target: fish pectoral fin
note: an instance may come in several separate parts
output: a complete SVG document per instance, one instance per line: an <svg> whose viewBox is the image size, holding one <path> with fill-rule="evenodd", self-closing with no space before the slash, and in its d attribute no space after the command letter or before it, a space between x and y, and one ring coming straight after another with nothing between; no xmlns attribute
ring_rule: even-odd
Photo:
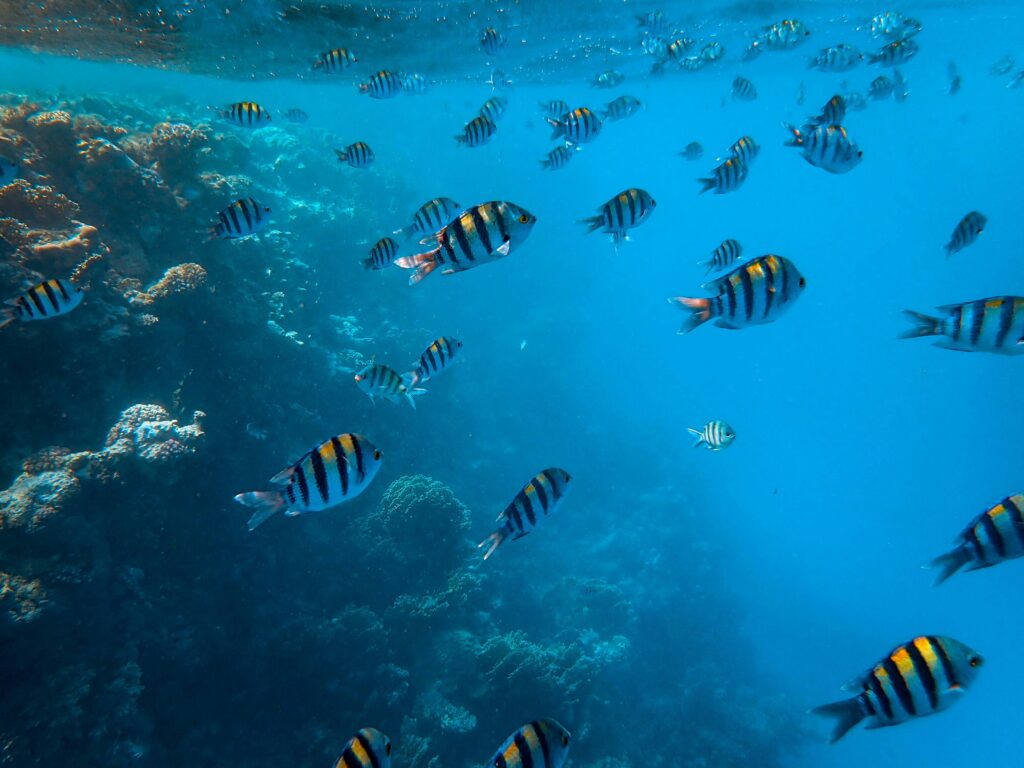
<svg viewBox="0 0 1024 768"><path fill-rule="evenodd" d="M956 693L960 694L965 692L965 689L959 684L951 684L947 689L947 693Z"/></svg>
<svg viewBox="0 0 1024 768"><path fill-rule="evenodd" d="M714 324L717 327L729 330L739 330L738 326L733 325L731 324L723 318L719 318L721 319L716 320Z"/></svg>
<svg viewBox="0 0 1024 768"><path fill-rule="evenodd" d="M496 252L504 256L508 256L510 252L510 239L506 239L502 244L496 248Z"/></svg>

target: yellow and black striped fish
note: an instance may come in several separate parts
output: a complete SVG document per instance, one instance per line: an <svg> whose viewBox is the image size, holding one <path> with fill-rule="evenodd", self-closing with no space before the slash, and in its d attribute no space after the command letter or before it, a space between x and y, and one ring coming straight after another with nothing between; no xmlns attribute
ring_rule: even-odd
<svg viewBox="0 0 1024 768"><path fill-rule="evenodd" d="M847 100L840 94L834 94L823 107L819 115L808 118L808 124L829 126L832 125L840 125L846 116L847 108Z"/></svg>
<svg viewBox="0 0 1024 768"><path fill-rule="evenodd" d="M936 346L957 351L981 351L1012 355L1024 353L1024 297L1014 296L999 296L958 304L945 305L938 308L940 316L935 317L908 310L903 313L917 326L903 333L900 338L914 338L932 336L943 337L936 341Z"/></svg>
<svg viewBox="0 0 1024 768"><path fill-rule="evenodd" d="M482 106L479 115L496 123L504 114L508 105L508 101L505 97L499 96L493 96L486 101Z"/></svg>
<svg viewBox="0 0 1024 768"><path fill-rule="evenodd" d="M236 125L249 128L261 127L271 122L271 115L257 103L244 101L231 104L217 112L220 117Z"/></svg>
<svg viewBox="0 0 1024 768"><path fill-rule="evenodd" d="M390 768L391 762L392 744L390 739L376 728L361 728L347 743L341 755L334 764L334 768Z"/></svg>
<svg viewBox="0 0 1024 768"><path fill-rule="evenodd" d="M372 248L368 257L362 261L364 268L370 270L383 270L390 266L399 249L399 244L391 237L380 238Z"/></svg>
<svg viewBox="0 0 1024 768"><path fill-rule="evenodd" d="M745 182L749 172L749 166L738 157L733 156L712 171L712 177L697 179L702 186L701 194L713 189L717 195L735 191Z"/></svg>
<svg viewBox="0 0 1024 768"><path fill-rule="evenodd" d="M461 205L453 199L445 197L438 197L425 202L413 215L411 224L394 232L405 237L410 237L416 235L427 236L437 233L455 218L462 210Z"/></svg>
<svg viewBox="0 0 1024 768"><path fill-rule="evenodd" d="M462 342L457 339L449 337L440 337L431 343L419 358L417 368L411 372L411 386L415 386L434 378L449 367L462 346Z"/></svg>
<svg viewBox="0 0 1024 768"><path fill-rule="evenodd" d="M217 215L217 222L208 229L208 239L237 239L256 233L265 227L269 221L270 208L257 203L252 197L237 199Z"/></svg>
<svg viewBox="0 0 1024 768"><path fill-rule="evenodd" d="M336 73L348 69L354 63L358 62L357 56L352 52L345 48L337 48L321 53L314 65L314 69L320 69L328 73Z"/></svg>
<svg viewBox="0 0 1024 768"><path fill-rule="evenodd" d="M739 260L742 253L742 246L736 239L727 239L720 244L712 253L710 258L704 261L697 263L707 266L706 274L716 271L724 269Z"/></svg>
<svg viewBox="0 0 1024 768"><path fill-rule="evenodd" d="M504 47L506 41L502 34L492 27L487 27L481 32L480 45L482 50L489 55L494 55Z"/></svg>
<svg viewBox="0 0 1024 768"><path fill-rule="evenodd" d="M945 247L947 258L972 244L984 230L987 225L987 217L977 211L971 211L963 217L954 230L949 242Z"/></svg>
<svg viewBox="0 0 1024 768"><path fill-rule="evenodd" d="M783 314L802 293L806 284L805 279L790 261L780 256L766 255L751 260L726 275L707 283L704 287L715 292L715 296L708 298L675 297L668 300L689 313L678 333L686 334L713 318L717 327L735 329L771 322Z"/></svg>
<svg viewBox="0 0 1024 768"><path fill-rule="evenodd" d="M366 168L370 166L375 159L375 155L372 149L366 142L359 141L349 145L342 150L335 150L339 162L344 162L355 168Z"/></svg>
<svg viewBox="0 0 1024 768"><path fill-rule="evenodd" d="M656 202L645 189L631 188L620 193L602 205L598 215L581 220L580 223L586 224L590 232L601 230L612 235L613 242L620 243L627 238L627 231L638 226L647 219L656 207Z"/></svg>
<svg viewBox="0 0 1024 768"><path fill-rule="evenodd" d="M845 128L839 125L808 125L800 129L784 123L792 136L785 146L801 148L804 159L810 164L833 174L845 174L860 164L863 157L863 152L849 135Z"/></svg>
<svg viewBox="0 0 1024 768"><path fill-rule="evenodd" d="M358 87L360 92L366 94L375 99L390 99L400 94L403 90L402 78L397 74L386 70L381 70L370 77L367 83L360 83Z"/></svg>
<svg viewBox="0 0 1024 768"><path fill-rule="evenodd" d="M542 167L546 170L557 170L566 166L575 154L578 148L572 148L571 146L561 145L549 152L541 162Z"/></svg>
<svg viewBox="0 0 1024 768"><path fill-rule="evenodd" d="M560 723L553 719L546 718L528 723L510 735L492 757L488 768L561 768L567 758L571 735Z"/></svg>
<svg viewBox="0 0 1024 768"><path fill-rule="evenodd" d="M376 475L380 467L382 455L369 440L359 434L345 433L325 441L313 449L294 464L271 478L270 483L284 486L283 490L249 492L236 495L233 500L255 510L248 522L250 532L275 513L282 510L289 516L328 509L356 497L365 490Z"/></svg>
<svg viewBox="0 0 1024 768"><path fill-rule="evenodd" d="M462 133L455 136L455 139L458 144L470 147L476 147L487 143L497 130L497 125L489 118L483 115L479 115L468 122L464 127Z"/></svg>
<svg viewBox="0 0 1024 768"><path fill-rule="evenodd" d="M576 145L593 141L601 133L602 123L600 118L588 108L580 107L564 114L557 118L544 118L552 128L552 141L562 137L569 143Z"/></svg>
<svg viewBox="0 0 1024 768"><path fill-rule="evenodd" d="M729 154L738 159L749 168L753 161L757 156L761 148L752 137L746 135L734 142L729 149Z"/></svg>
<svg viewBox="0 0 1024 768"><path fill-rule="evenodd" d="M558 507L568 492L571 477L565 470L558 468L548 468L539 473L526 484L516 495L510 504L498 515L497 520L501 525L477 546L479 548L488 547L484 555L484 560L488 559L504 541L510 538L516 540L529 534L538 524Z"/></svg>
<svg viewBox="0 0 1024 768"><path fill-rule="evenodd" d="M753 83L746 78L738 75L734 80L732 86L732 95L734 99L742 101L753 101L757 99L757 90Z"/></svg>
<svg viewBox="0 0 1024 768"><path fill-rule="evenodd" d="M0 309L0 329L17 320L23 322L43 320L67 314L79 306L84 298L84 292L68 280L62 279L51 279L29 288L15 298L9 299L5 302L6 306Z"/></svg>
<svg viewBox="0 0 1024 768"><path fill-rule="evenodd" d="M978 653L955 639L941 636L920 636L896 648L864 674L845 686L844 690L858 693L852 698L818 707L812 713L837 720L829 740L833 744L860 722L867 720L869 729L900 724L916 717L927 716L946 709L959 699L975 679L983 660Z"/></svg>
<svg viewBox="0 0 1024 768"><path fill-rule="evenodd" d="M953 550L934 559L929 567L941 569L934 584L940 584L962 568L969 571L990 567L999 563L1024 556L1024 492L1007 497L978 515L956 539L956 545Z"/></svg>
<svg viewBox="0 0 1024 768"><path fill-rule="evenodd" d="M368 396L373 403L375 395L397 404L404 397L414 410L416 406L414 397L423 394L427 390L415 389L412 382L413 374L410 373L403 375L389 367L378 363L371 363L355 374L354 379L357 384Z"/></svg>

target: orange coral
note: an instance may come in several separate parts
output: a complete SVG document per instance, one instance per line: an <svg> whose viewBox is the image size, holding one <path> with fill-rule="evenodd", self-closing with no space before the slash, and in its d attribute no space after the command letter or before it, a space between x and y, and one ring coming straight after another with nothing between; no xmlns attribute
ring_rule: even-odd
<svg viewBox="0 0 1024 768"><path fill-rule="evenodd" d="M130 300L135 305L148 305L174 294L195 290L204 285L207 279L207 272L201 265L194 263L184 263L168 269L160 280L145 291L137 294Z"/></svg>

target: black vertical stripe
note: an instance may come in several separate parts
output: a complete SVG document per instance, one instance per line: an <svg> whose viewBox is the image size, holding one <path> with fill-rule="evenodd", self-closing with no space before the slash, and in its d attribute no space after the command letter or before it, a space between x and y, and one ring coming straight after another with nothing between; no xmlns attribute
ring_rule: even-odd
<svg viewBox="0 0 1024 768"><path fill-rule="evenodd" d="M531 526L536 526L536 515L529 494L524 490L520 491L519 498L520 505L528 520Z"/></svg>
<svg viewBox="0 0 1024 768"><path fill-rule="evenodd" d="M1024 511L1016 503L1013 497L1008 497L1001 502L1010 515L1019 539L1022 548L1024 548Z"/></svg>
<svg viewBox="0 0 1024 768"><path fill-rule="evenodd" d="M523 532L524 528L522 518L517 504L516 503L517 499L514 499L512 503L506 508L506 518L511 520L514 524L515 529L519 532Z"/></svg>
<svg viewBox="0 0 1024 768"><path fill-rule="evenodd" d="M901 704L906 712L911 715L916 715L916 710L912 694L898 667L891 657L887 657L882 663L883 668L886 670L893 687L896 692Z"/></svg>
<svg viewBox="0 0 1024 768"><path fill-rule="evenodd" d="M985 318L985 301L977 301L972 304L973 313L972 318L972 324L970 334L970 341L972 345L976 344L981 335Z"/></svg>
<svg viewBox="0 0 1024 768"><path fill-rule="evenodd" d="M290 505L294 505L296 499L295 492L293 484L289 484L285 490Z"/></svg>
<svg viewBox="0 0 1024 768"><path fill-rule="evenodd" d="M750 272L750 267L743 267L740 272L740 277L743 289L744 309L746 320L750 321L752 319L754 303L754 287L752 278Z"/></svg>
<svg viewBox="0 0 1024 768"><path fill-rule="evenodd" d="M499 751L496 755L494 761L494 768L507 768L507 763L503 753Z"/></svg>
<svg viewBox="0 0 1024 768"><path fill-rule="evenodd" d="M766 290L765 295L765 308L763 314L763 320L768 318L773 304L775 292L775 277L774 272L771 266L772 261L769 257L760 261L764 274L764 278Z"/></svg>
<svg viewBox="0 0 1024 768"><path fill-rule="evenodd" d="M475 260L472 252L470 243L463 226L463 221L461 218L452 224L456 240L460 248L462 254L466 256L470 262ZM472 220L472 215L469 219Z"/></svg>
<svg viewBox="0 0 1024 768"><path fill-rule="evenodd" d="M305 473L300 463L296 468L294 476L298 484L303 505L307 507L309 506L309 490Z"/></svg>
<svg viewBox="0 0 1024 768"><path fill-rule="evenodd" d="M550 747L547 740L547 736L542 725L539 721L532 721L530 724L535 734L541 749L543 760L543 764L542 768L552 768L551 760Z"/></svg>
<svg viewBox="0 0 1024 768"><path fill-rule="evenodd" d="M253 223L248 208L248 204L244 199L240 199L237 203L238 207L242 212L247 224L247 232L251 232L253 228Z"/></svg>
<svg viewBox="0 0 1024 768"><path fill-rule="evenodd" d="M999 328L995 343L997 347L1002 347L1010 331L1014 315L1014 302L1012 298L1008 297L1003 297L1000 309L999 324Z"/></svg>
<svg viewBox="0 0 1024 768"><path fill-rule="evenodd" d="M53 282L57 287L63 298L65 302L70 302L70 297L63 283L63 281L58 279L53 281Z"/></svg>
<svg viewBox="0 0 1024 768"><path fill-rule="evenodd" d="M313 471L316 488L322 500L326 504L328 501L328 485L325 465L318 449L314 449L310 454L310 458Z"/></svg>
<svg viewBox="0 0 1024 768"><path fill-rule="evenodd" d="M507 208L503 209L499 206L490 206L490 213L497 223L498 230L503 243L509 242L510 238L505 217L505 213L512 213Z"/></svg>
<svg viewBox="0 0 1024 768"><path fill-rule="evenodd" d="M731 278L726 278L723 282L726 293L727 303L727 316L734 319L736 312L736 299L735 290Z"/></svg>
<svg viewBox="0 0 1024 768"><path fill-rule="evenodd" d="M927 636L927 640L931 643L933 649L940 660L947 680L950 686L959 686L953 663L941 642L935 636Z"/></svg>
<svg viewBox="0 0 1024 768"><path fill-rule="evenodd" d="M636 205L636 191L632 189L627 192L627 197L629 205L629 221L630 225L635 225L638 220Z"/></svg>
<svg viewBox="0 0 1024 768"><path fill-rule="evenodd" d="M969 546L974 550L976 560L981 563L986 563L987 559L985 551L977 534L976 529L978 522L974 522L964 533L964 539Z"/></svg>
<svg viewBox="0 0 1024 768"><path fill-rule="evenodd" d="M476 227L477 233L484 247L485 252L489 254L493 253L495 246L492 245L490 234L487 228L487 223L481 215L479 206L471 208L471 215Z"/></svg>
<svg viewBox="0 0 1024 768"><path fill-rule="evenodd" d="M981 515L981 522L985 530L989 540L991 542L1000 558L1005 558L1006 554L1006 548L1001 534L991 516L986 512Z"/></svg>
<svg viewBox="0 0 1024 768"><path fill-rule="evenodd" d="M363 768L362 764L355 755L349 744L346 748L339 759L338 764L338 768Z"/></svg>
<svg viewBox="0 0 1024 768"><path fill-rule="evenodd" d="M370 759L372 768L380 768L380 761L368 740L361 730L355 737L355 740L358 741L363 748Z"/></svg>
<svg viewBox="0 0 1024 768"><path fill-rule="evenodd" d="M348 462L347 457L341 443L337 437L332 437L330 441L336 457L336 466L339 476L342 492L342 499L348 496Z"/></svg>
<svg viewBox="0 0 1024 768"><path fill-rule="evenodd" d="M241 234L242 230L240 224L236 211L236 204L232 204L227 210L230 217L233 223L234 230L237 234Z"/></svg>
<svg viewBox="0 0 1024 768"><path fill-rule="evenodd" d="M435 359L431 348L428 348L422 360L422 367L428 372L436 371L439 367Z"/></svg>
<svg viewBox="0 0 1024 768"><path fill-rule="evenodd" d="M47 317L47 313L42 303L37 294L35 288L27 290L27 294L38 310L41 316Z"/></svg>
<svg viewBox="0 0 1024 768"><path fill-rule="evenodd" d="M906 648L916 671L923 684L927 694L930 706L933 711L937 709L938 705L938 694L937 685L931 670L922 654L913 641L907 644Z"/></svg>
<svg viewBox="0 0 1024 768"><path fill-rule="evenodd" d="M26 314L30 318L34 317L33 311L29 303L24 296L20 296L18 300L18 305L22 312Z"/></svg>
<svg viewBox="0 0 1024 768"><path fill-rule="evenodd" d="M557 502L561 496L561 492L554 476L549 469L545 469L541 474L547 479L551 487L554 500Z"/></svg>
<svg viewBox="0 0 1024 768"><path fill-rule="evenodd" d="M860 704L862 712L868 717L873 717L876 713L875 707L872 703L871 698L866 691L865 691L858 695L858 701Z"/></svg>
<svg viewBox="0 0 1024 768"><path fill-rule="evenodd" d="M780 269L782 274L782 287L781 294L783 303L787 302L789 297L789 265L784 259L779 258Z"/></svg>
<svg viewBox="0 0 1024 768"><path fill-rule="evenodd" d="M454 227L450 226L445 228L440 243L448 256L450 263L457 266L459 263L453 246L451 233Z"/></svg>
<svg viewBox="0 0 1024 768"><path fill-rule="evenodd" d="M548 496L539 478L533 482L540 505L545 515L547 515L549 511L549 503Z"/></svg>
<svg viewBox="0 0 1024 768"><path fill-rule="evenodd" d="M958 305L952 309L953 325L952 332L951 334L953 341L958 341L962 332L964 305Z"/></svg>
<svg viewBox="0 0 1024 768"><path fill-rule="evenodd" d="M880 705L883 713L888 720L893 720L893 714L892 705L884 688L873 671L868 676L867 683Z"/></svg>
<svg viewBox="0 0 1024 768"><path fill-rule="evenodd" d="M522 732L518 732L514 739L515 744L519 750L523 768L534 768L534 761L531 749Z"/></svg>
<svg viewBox="0 0 1024 768"><path fill-rule="evenodd" d="M361 444L358 436L354 434L349 434L356 460L357 472L357 481L362 482L365 478L365 472L364 461Z"/></svg>

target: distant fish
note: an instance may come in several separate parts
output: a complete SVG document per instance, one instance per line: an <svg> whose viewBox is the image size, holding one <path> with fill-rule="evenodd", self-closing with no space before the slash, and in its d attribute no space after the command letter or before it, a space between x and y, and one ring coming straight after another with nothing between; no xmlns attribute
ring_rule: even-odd
<svg viewBox="0 0 1024 768"><path fill-rule="evenodd" d="M501 96L493 96L486 101L482 106L479 113L481 117L483 117L495 123L505 114L508 106L508 99Z"/></svg>
<svg viewBox="0 0 1024 768"><path fill-rule="evenodd" d="M557 170L566 166L576 153L578 149L562 145L550 151L541 162L542 167L546 170Z"/></svg>
<svg viewBox="0 0 1024 768"><path fill-rule="evenodd" d="M962 79L956 64L954 61L950 61L947 66L947 72L949 79L948 95L954 95L960 91L962 84Z"/></svg>
<svg viewBox="0 0 1024 768"><path fill-rule="evenodd" d="M4 157L0 157L0 187L8 185L20 177L20 166L12 160Z"/></svg>
<svg viewBox="0 0 1024 768"><path fill-rule="evenodd" d="M371 363L355 374L354 379L360 389L366 393L372 402L378 396L394 403L399 403L403 398L415 409L415 396L423 394L426 390L412 388L412 374L401 375L391 368L381 364Z"/></svg>
<svg viewBox="0 0 1024 768"><path fill-rule="evenodd" d="M703 46L697 58L703 63L712 63L722 58L726 52L724 46L720 43L716 41L711 41Z"/></svg>
<svg viewBox="0 0 1024 768"><path fill-rule="evenodd" d="M618 86L625 81L625 76L619 72L614 70L609 70L602 73L596 77L593 83L594 87L605 89L614 88Z"/></svg>
<svg viewBox="0 0 1024 768"><path fill-rule="evenodd" d="M757 99L757 92L753 83L744 77L738 76L733 80L731 92L734 99L742 101L753 101Z"/></svg>
<svg viewBox="0 0 1024 768"><path fill-rule="evenodd" d="M940 584L961 569L971 571L990 567L1011 559L1024 557L1024 493L1007 497L975 517L957 538L954 549L934 559L928 567L940 569L935 584Z"/></svg>
<svg viewBox="0 0 1024 768"><path fill-rule="evenodd" d="M947 257L951 256L975 242L978 237L984 230L987 225L987 217L977 211L971 211L958 223L953 232L949 242L945 245Z"/></svg>
<svg viewBox="0 0 1024 768"><path fill-rule="evenodd" d="M675 297L668 300L688 314L678 333L685 335L713 318L717 327L735 329L772 322L777 319L799 298L806 286L805 279L790 261L780 256L766 255L751 260L724 276L707 283L704 287L715 294L710 298Z"/></svg>
<svg viewBox="0 0 1024 768"><path fill-rule="evenodd" d="M388 268L392 263L399 249L399 245L392 237L384 237L377 241L371 249L367 258L363 259L362 263L365 269L370 270L382 270Z"/></svg>
<svg viewBox="0 0 1024 768"><path fill-rule="evenodd" d="M335 150L339 162L347 163L350 167L363 169L368 167L375 161L375 155L371 147L365 142L359 141L347 146L342 150Z"/></svg>
<svg viewBox="0 0 1024 768"><path fill-rule="evenodd" d="M855 91L848 91L841 95L846 104L847 110L857 112L863 111L867 108L868 103L864 96L859 92Z"/></svg>
<svg viewBox="0 0 1024 768"><path fill-rule="evenodd" d="M935 317L908 310L903 314L917 325L903 334L899 338L913 338L933 336L941 336L935 345L945 349L972 352L988 352L1011 355L1024 354L1024 297L1012 296L998 296L959 304L944 305L938 308L939 316Z"/></svg>
<svg viewBox="0 0 1024 768"><path fill-rule="evenodd" d="M990 69L990 74L997 76L1003 76L1009 73L1013 68L1015 64L1015 58L1011 55L1007 54L994 63Z"/></svg>
<svg viewBox="0 0 1024 768"><path fill-rule="evenodd" d="M381 463L381 452L363 436L347 432L323 442L292 465L271 478L270 483L284 486L283 490L249 492L236 495L233 500L255 510L248 522L248 529L252 531L275 513L283 510L287 516L294 516L308 512L322 511L354 498L363 492L377 474Z"/></svg>
<svg viewBox="0 0 1024 768"><path fill-rule="evenodd" d="M550 468L544 470L531 479L516 495L512 501L499 515L497 521L502 524L483 541L479 543L478 548L488 547L484 555L484 560L488 559L507 539L517 540L527 535L545 518L559 506L566 496L571 477L564 469Z"/></svg>
<svg viewBox="0 0 1024 768"><path fill-rule="evenodd" d="M636 17L640 28L653 35L657 35L665 33L670 30L670 24L664 13L660 9L643 14L637 14Z"/></svg>
<svg viewBox="0 0 1024 768"><path fill-rule="evenodd" d="M462 206L452 198L440 197L428 201L418 208L412 216L411 224L393 233L406 237L411 237L416 235L428 236L438 232L462 211Z"/></svg>
<svg viewBox="0 0 1024 768"><path fill-rule="evenodd" d="M688 428L688 432L695 438L694 448L705 446L708 450L715 451L723 450L729 447L735 439L736 434L732 427L722 420L713 420L700 429Z"/></svg>
<svg viewBox="0 0 1024 768"><path fill-rule="evenodd" d="M847 691L857 693L853 698L815 708L811 713L836 720L829 742L834 744L860 722L867 720L869 729L896 725L918 717L934 714L947 708L960 699L973 682L983 662L982 657L969 647L952 638L940 636L920 636L895 648L868 671L843 687Z"/></svg>
<svg viewBox="0 0 1024 768"><path fill-rule="evenodd" d="M16 321L27 322L47 319L68 314L79 306L84 298L84 292L67 279L50 279L25 290L18 297L4 301L5 306L0 309L0 329Z"/></svg>
<svg viewBox="0 0 1024 768"><path fill-rule="evenodd" d="M749 136L743 136L731 145L729 149L729 154L734 157L739 159L749 167L759 154L760 148L753 138Z"/></svg>
<svg viewBox="0 0 1024 768"><path fill-rule="evenodd" d="M808 123L814 125L823 125L828 126L841 124L846 115L847 107L846 99L841 94L834 94L823 107L820 115L808 118Z"/></svg>
<svg viewBox="0 0 1024 768"><path fill-rule="evenodd" d="M375 99L387 99L394 98L402 92L403 88L400 76L392 71L381 70L370 77L366 83L360 83L358 87L360 92L366 94Z"/></svg>
<svg viewBox="0 0 1024 768"><path fill-rule="evenodd" d="M711 177L697 179L702 186L701 193L714 190L716 194L724 194L738 190L746 180L749 172L749 165L737 157L731 157L714 169Z"/></svg>
<svg viewBox="0 0 1024 768"><path fill-rule="evenodd" d="M557 120L570 111L570 107L565 101L556 99L545 102L539 102L541 112L547 117Z"/></svg>
<svg viewBox="0 0 1024 768"><path fill-rule="evenodd" d="M357 56L352 52L345 48L336 48L321 53L317 60L313 65L314 69L321 70L327 73L336 73L349 69L353 63L359 62Z"/></svg>
<svg viewBox="0 0 1024 768"><path fill-rule="evenodd" d="M271 122L271 115L256 102L238 102L229 105L223 109L219 109L217 113L219 117L238 126L250 128L263 127Z"/></svg>
<svg viewBox="0 0 1024 768"><path fill-rule="evenodd" d="M742 253L742 246L736 239L727 239L720 244L712 253L709 259L699 262L700 265L706 265L707 269L706 274L709 274L714 271L720 271L730 266L738 260Z"/></svg>
<svg viewBox="0 0 1024 768"><path fill-rule="evenodd" d="M269 221L270 209L256 202L252 197L237 199L217 215L217 222L208 229L208 240L219 239L236 239L246 237L263 229Z"/></svg>
<svg viewBox="0 0 1024 768"><path fill-rule="evenodd" d="M420 357L416 369L411 372L411 385L415 387L434 378L444 371L448 369L462 346L462 341L449 337L440 337L430 344Z"/></svg>
<svg viewBox="0 0 1024 768"><path fill-rule="evenodd" d="M694 161L698 160L703 156L704 152L702 145L698 142L690 142L679 154L688 161Z"/></svg>
<svg viewBox="0 0 1024 768"><path fill-rule="evenodd" d="M568 142L576 145L591 142L599 136L602 126L602 120L587 107L581 107L563 114L559 119L545 118L552 128L552 140L563 138Z"/></svg>
<svg viewBox="0 0 1024 768"><path fill-rule="evenodd" d="M391 764L392 743L389 738L375 728L362 728L346 744L344 750L334 764L333 768L390 768Z"/></svg>
<svg viewBox="0 0 1024 768"><path fill-rule="evenodd" d="M786 50L802 44L811 34L810 30L800 21L795 19L787 19L766 27L762 31L751 43L744 55L744 60L750 60L756 57L765 50Z"/></svg>
<svg viewBox="0 0 1024 768"><path fill-rule="evenodd" d="M493 121L486 117L482 116L477 116L468 122L464 127L462 133L455 136L456 142L461 145L471 147L476 147L487 143L497 130L497 126Z"/></svg>
<svg viewBox="0 0 1024 768"><path fill-rule="evenodd" d="M845 72L854 68L861 62L862 54L854 46L843 43L822 49L817 56L808 59L808 68L813 68L827 72Z"/></svg>
<svg viewBox="0 0 1024 768"><path fill-rule="evenodd" d="M294 124L303 124L308 122L309 117L306 112L299 108L292 108L287 111L284 114L285 119Z"/></svg>
<svg viewBox="0 0 1024 768"><path fill-rule="evenodd" d="M869 31L874 37L897 41L907 39L916 35L921 31L922 25L919 21L895 11L886 11L873 17L869 22Z"/></svg>
<svg viewBox="0 0 1024 768"><path fill-rule="evenodd" d="M641 109L643 105L640 100L630 95L623 95L608 103L601 115L601 120L620 120L631 116Z"/></svg>
<svg viewBox="0 0 1024 768"><path fill-rule="evenodd" d="M884 75L880 75L871 82L869 90L869 96L876 101L888 99L892 95L894 88L893 82L889 78Z"/></svg>
<svg viewBox="0 0 1024 768"><path fill-rule="evenodd" d="M543 719L534 721L520 728L506 739L489 761L488 768L562 768L566 760L570 741L570 733L554 719Z"/></svg>
<svg viewBox="0 0 1024 768"><path fill-rule="evenodd" d="M506 41L502 34L492 27L488 27L481 32L480 46L483 51L489 55L493 55L499 52L505 45Z"/></svg>
<svg viewBox="0 0 1024 768"><path fill-rule="evenodd" d="M401 76L402 89L404 92L416 95L421 95L425 93L430 89L427 80L423 75L416 73L410 74L405 74Z"/></svg>
<svg viewBox="0 0 1024 768"><path fill-rule="evenodd" d="M905 63L913 58L919 51L919 46L913 40L898 40L884 46L876 53L868 55L868 61L873 64L880 64L884 66L894 66Z"/></svg>
<svg viewBox="0 0 1024 768"><path fill-rule="evenodd" d="M590 232L601 230L612 235L613 242L618 243L628 239L627 232L643 223L654 211L656 203L649 193L640 188L630 188L620 193L602 205L598 215L580 221L588 226Z"/></svg>
<svg viewBox="0 0 1024 768"><path fill-rule="evenodd" d="M1015 75L1010 81L1008 81L1005 87L1008 89L1016 89L1020 87L1024 82L1024 69Z"/></svg>
<svg viewBox="0 0 1024 768"><path fill-rule="evenodd" d="M842 126L834 125L805 126L802 130L787 124L783 124L792 134L792 138L785 145L802 149L802 155L809 164L834 174L845 174L861 163L863 153Z"/></svg>

